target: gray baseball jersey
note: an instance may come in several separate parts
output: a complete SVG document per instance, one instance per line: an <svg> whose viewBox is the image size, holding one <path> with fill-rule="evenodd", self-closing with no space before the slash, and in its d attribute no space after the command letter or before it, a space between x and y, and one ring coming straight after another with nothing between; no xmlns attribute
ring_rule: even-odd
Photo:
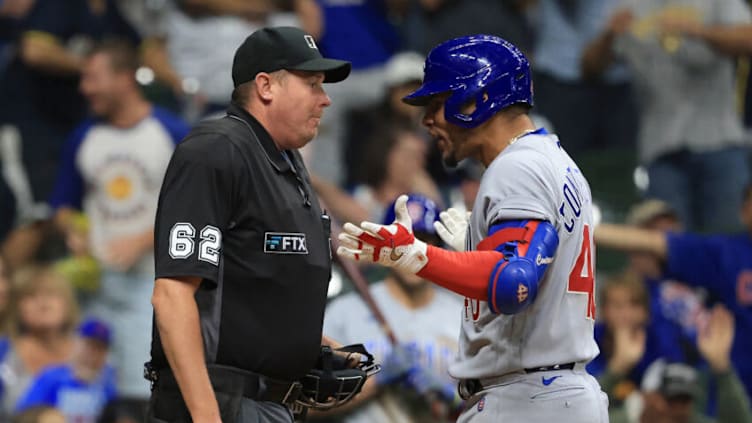
<svg viewBox="0 0 752 423"><path fill-rule="evenodd" d="M459 324L456 318L456 312L461 309L462 302L460 296L436 287L436 294L432 302L421 308L413 310L408 309L390 295L385 284L382 282L371 285L371 292L375 301L380 307L388 323L392 327L399 342L418 351L421 363L448 383L452 381L447 369L451 362L456 358ZM323 333L342 344L363 343L369 351L373 353L377 362L382 362L392 348L378 322L356 293L349 293L333 301L326 309ZM395 412L386 405L378 401L372 401L350 414L345 420L348 423L379 423L398 420L390 415ZM399 403L400 413L413 416L410 404Z"/></svg>
<svg viewBox="0 0 752 423"><path fill-rule="evenodd" d="M474 206L467 238L468 250L475 249L478 243L488 236L489 227L504 220L535 219L548 221L556 228L560 242L553 258L537 256L537 260L552 260L542 280L535 300L526 310L514 315L493 314L485 301L465 299L462 328L459 340L459 360L450 367L450 374L458 379L487 378L525 369L573 362L584 363L593 359L599 352L593 336L595 310L594 295L594 252L592 238L592 202L589 185L574 162L561 147L557 137L540 130L521 138L496 157L484 172Z"/></svg>

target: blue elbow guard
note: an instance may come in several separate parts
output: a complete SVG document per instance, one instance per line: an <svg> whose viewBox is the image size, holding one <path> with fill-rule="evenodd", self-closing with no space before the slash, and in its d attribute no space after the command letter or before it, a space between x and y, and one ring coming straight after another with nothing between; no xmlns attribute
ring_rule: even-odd
<svg viewBox="0 0 752 423"><path fill-rule="evenodd" d="M543 277L548 266L552 261L559 241L557 231L549 222L532 220L523 221L508 221L491 227L491 234L510 228L517 228L514 233L520 233L519 228L525 229L522 236L517 239L505 240L494 249L504 254L504 259L499 261L494 268L489 281L488 296L489 307L494 313L515 314L527 308L534 300L537 294L539 282Z"/></svg>

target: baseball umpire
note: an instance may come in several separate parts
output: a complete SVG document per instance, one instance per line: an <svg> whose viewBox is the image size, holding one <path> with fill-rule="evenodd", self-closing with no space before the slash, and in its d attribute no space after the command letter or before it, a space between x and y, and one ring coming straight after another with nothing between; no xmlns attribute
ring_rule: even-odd
<svg viewBox="0 0 752 423"><path fill-rule="evenodd" d="M480 35L452 39L432 49L425 62L423 86L403 99L408 104L425 107L423 123L438 143L444 162L451 165L471 156L486 167L473 208L469 225L446 226L467 229L464 245L468 251L453 252L427 245L414 237L404 195L395 203L396 219L390 226L366 222L359 226L345 223L338 254L352 259L373 262L415 273L466 297L457 361L450 366L449 373L460 380L460 392L468 403L458 421L479 423L506 421L581 423L607 423L607 397L583 367L599 353L593 337L595 316L592 235L592 201L588 183L555 135L535 127L528 114L534 100L528 59L514 46L496 36ZM463 246L450 239L449 245Z"/></svg>
<svg viewBox="0 0 752 423"><path fill-rule="evenodd" d="M235 88L226 117L199 124L177 148L168 167L161 190L155 228L156 281L152 300L156 322L152 343L152 358L145 371L154 384L148 419L152 422L292 422L291 406L302 391L298 381L314 367L322 351L322 324L331 265L329 218L320 208L298 150L315 137L324 109L331 103L321 84L342 81L350 74L350 62L323 58L311 36L294 27L262 28L250 35L236 51L232 71Z"/></svg>

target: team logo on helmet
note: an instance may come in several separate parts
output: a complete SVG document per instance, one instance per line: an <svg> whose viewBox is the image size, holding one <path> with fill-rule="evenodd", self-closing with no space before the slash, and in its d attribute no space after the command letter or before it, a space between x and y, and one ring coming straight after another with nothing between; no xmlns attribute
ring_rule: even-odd
<svg viewBox="0 0 752 423"><path fill-rule="evenodd" d="M528 297L528 287L520 283L519 285L518 283L517 295L518 303L522 303L526 301Z"/></svg>

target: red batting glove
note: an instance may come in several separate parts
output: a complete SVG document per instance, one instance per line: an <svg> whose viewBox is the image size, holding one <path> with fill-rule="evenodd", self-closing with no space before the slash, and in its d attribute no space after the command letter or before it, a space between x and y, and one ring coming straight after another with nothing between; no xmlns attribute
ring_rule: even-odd
<svg viewBox="0 0 752 423"><path fill-rule="evenodd" d="M343 231L338 237L341 244L336 253L342 257L357 261L371 263L376 263L389 267L396 267L416 274L425 266L428 261L426 254L427 247L425 243L415 238L412 232L412 222L409 216L406 205L408 199L407 195L401 195L395 203L395 221L389 225L381 225L370 222L362 222L360 227L348 222L344 224Z"/></svg>

